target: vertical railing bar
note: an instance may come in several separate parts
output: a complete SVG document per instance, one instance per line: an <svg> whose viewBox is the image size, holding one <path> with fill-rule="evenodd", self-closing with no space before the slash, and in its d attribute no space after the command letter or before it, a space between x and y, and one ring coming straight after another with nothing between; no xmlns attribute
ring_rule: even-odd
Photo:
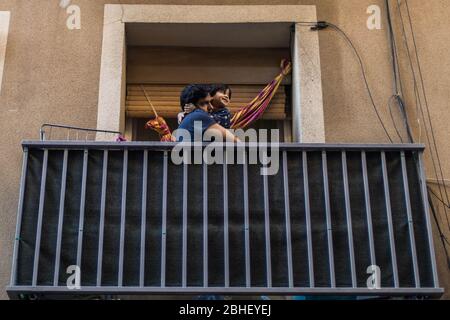
<svg viewBox="0 0 450 320"><path fill-rule="evenodd" d="M430 252L430 256L432 267L433 279L434 287L437 288L439 287L438 273L437 271L435 250L434 247L433 233L430 219L429 204L428 193L425 173L423 156L423 152L418 152L418 157L420 174L421 186L422 197L423 201L424 211L426 222L427 232Z"/></svg>
<svg viewBox="0 0 450 320"><path fill-rule="evenodd" d="M124 149L123 161L122 184L121 214L120 238L119 259L118 282L118 286L121 287L123 286L123 280L124 258L125 237L126 217L126 205L127 191L128 169L128 149Z"/></svg>
<svg viewBox="0 0 450 320"><path fill-rule="evenodd" d="M163 175L163 189L162 212L162 224L161 255L161 287L165 288L166 284L166 251L167 229L167 210L168 176L168 152L166 151L164 152Z"/></svg>
<svg viewBox="0 0 450 320"><path fill-rule="evenodd" d="M305 204L305 212L306 222L307 236L308 258L309 276L309 280L310 288L315 288L314 269L313 250L312 239L311 216L310 209L309 188L308 169L307 164L308 166L307 152L303 150L302 155L303 177L304 190Z"/></svg>
<svg viewBox="0 0 450 320"><path fill-rule="evenodd" d="M367 221L368 232L369 240L369 249L370 253L371 263L374 267L376 264L376 260L374 240L373 228L370 198L370 192L368 179L367 166L366 152L362 151L361 153L362 165L363 179L365 198L366 215Z"/></svg>
<svg viewBox="0 0 450 320"><path fill-rule="evenodd" d="M42 229L42 225L44 206L45 198L46 178L47 174L48 158L48 149L45 149L44 152L42 172L40 190L40 196L38 213L38 217L36 239L34 257L33 273L32 278L32 286L36 286L37 284L38 269L41 237Z"/></svg>
<svg viewBox="0 0 450 320"><path fill-rule="evenodd" d="M394 284L395 288L399 288L398 270L396 252L393 222L390 195L389 180L388 173L387 169L386 156L385 152L381 152L381 157L383 177L385 197L385 204L387 213L388 229L390 242L391 254L392 265L393 271Z"/></svg>
<svg viewBox="0 0 450 320"><path fill-rule="evenodd" d="M104 229L106 198L107 173L108 169L108 150L104 150L103 158L102 179L101 202L100 212L99 235L98 253L97 266L97 281L96 283L97 287L101 287L102 273L103 251Z"/></svg>
<svg viewBox="0 0 450 320"><path fill-rule="evenodd" d="M81 190L80 211L80 215L78 227L77 251L77 266L81 269L82 249L83 242L84 222L85 209L86 199L86 194L87 176L88 158L89 152L88 154L88 149L85 149L83 158L82 181Z"/></svg>
<svg viewBox="0 0 450 320"><path fill-rule="evenodd" d="M55 265L53 286L58 286L59 274L61 251L62 233L64 216L65 196L66 192L67 170L68 162L68 152L65 148L63 158L63 164L61 180L61 185L59 207L58 227L57 232L57 239L55 259Z"/></svg>
<svg viewBox="0 0 450 320"><path fill-rule="evenodd" d="M283 172L284 194L285 213L286 233L286 242L287 252L288 274L288 279L289 287L292 288L294 287L293 272L292 248L291 227L290 210L290 206L289 199L290 201L289 186L288 176L287 157L287 151L283 151Z"/></svg>
<svg viewBox="0 0 450 320"><path fill-rule="evenodd" d="M140 275L139 279L140 287L144 287L145 279L145 249L146 225L147 201L147 194L148 172L148 150L144 150L143 157L143 171L142 194L141 217L141 234L140 257Z"/></svg>
<svg viewBox="0 0 450 320"><path fill-rule="evenodd" d="M420 280L418 263L417 258L417 254L415 242L414 228L412 214L410 198L408 179L406 166L405 153L403 150L401 153L401 161L402 173L404 189L405 200L407 213L409 233L410 242L412 258L413 262L413 267L415 283L416 288L420 288Z"/></svg>
<svg viewBox="0 0 450 320"><path fill-rule="evenodd" d="M229 222L228 191L228 169L227 154L225 151L225 159L223 167L223 181L224 185L223 190L224 221L224 260L225 286L227 289L230 285L229 272Z"/></svg>
<svg viewBox="0 0 450 320"><path fill-rule="evenodd" d="M24 201L25 190L28 161L28 157L29 153L28 148L24 148L23 153L22 167L20 184L18 206L18 212L16 226L14 246L13 252L11 277L10 284L12 286L16 285L17 267L17 262L19 250L20 242L20 238L22 222Z"/></svg>
<svg viewBox="0 0 450 320"><path fill-rule="evenodd" d="M351 208L350 197L348 176L347 159L347 155L344 150L341 155L342 155L343 182L344 188L345 207L346 211L346 215L348 234L349 253L350 259L350 263L352 283L352 288L357 288L357 282L355 261L354 246L352 225Z"/></svg>
<svg viewBox="0 0 450 320"><path fill-rule="evenodd" d="M203 165L203 283L205 288L208 287L208 165L204 160Z"/></svg>
<svg viewBox="0 0 450 320"><path fill-rule="evenodd" d="M269 201L268 180L268 176L264 172L263 177L264 200L265 232L266 256L266 267L267 287L270 288L272 287L272 271L271 260L270 225L270 214Z"/></svg>
<svg viewBox="0 0 450 320"><path fill-rule="evenodd" d="M250 261L250 248L249 225L249 215L248 182L248 167L247 154L244 149L243 175L244 185L244 220L245 242L245 252L246 274L246 286L247 288L251 287Z"/></svg>
<svg viewBox="0 0 450 320"><path fill-rule="evenodd" d="M329 185L328 174L327 159L327 155L326 151L322 151L322 161L323 177L324 189L325 207L327 230L328 248L329 258L330 280L331 285L332 289L336 287L336 280L335 273L334 256L333 241L332 228L331 213L330 202Z"/></svg>
<svg viewBox="0 0 450 320"><path fill-rule="evenodd" d="M182 284L183 288L187 287L187 214L188 214L187 210L188 198L187 200L188 190L188 166L186 162L183 165L183 207L182 230Z"/></svg>

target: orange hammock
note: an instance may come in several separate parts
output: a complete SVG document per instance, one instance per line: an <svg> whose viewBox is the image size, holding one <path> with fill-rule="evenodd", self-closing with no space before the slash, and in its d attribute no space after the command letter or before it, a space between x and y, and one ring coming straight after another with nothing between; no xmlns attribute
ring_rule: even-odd
<svg viewBox="0 0 450 320"><path fill-rule="evenodd" d="M284 60L281 63L282 72L270 83L246 106L234 115L231 121L231 129L244 129L250 125L257 120L260 119L269 106L271 101L275 95L285 76L287 76L292 71L291 62Z"/></svg>
<svg viewBox="0 0 450 320"><path fill-rule="evenodd" d="M283 60L281 63L281 73L271 82L247 105L234 115L231 121L231 129L244 129L262 117L262 116L269 106L283 80L292 70L292 64L287 60ZM141 84L141 88L155 115L155 119L151 120L146 124L145 128L156 131L160 136L162 142L166 142L175 141L175 139L172 135L169 127L164 119L158 115L144 87Z"/></svg>

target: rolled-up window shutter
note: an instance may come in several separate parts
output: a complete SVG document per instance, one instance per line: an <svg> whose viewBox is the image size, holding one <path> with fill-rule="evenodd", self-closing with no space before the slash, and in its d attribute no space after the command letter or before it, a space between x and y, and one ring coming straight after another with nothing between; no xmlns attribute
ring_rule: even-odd
<svg viewBox="0 0 450 320"><path fill-rule="evenodd" d="M181 110L180 105L180 94L185 85L159 85L153 84L144 86L149 96L159 115L168 118L175 118ZM126 112L128 117L133 118L146 118L154 116L142 90L140 85L128 85L127 89ZM259 85L232 85L232 101L230 110L233 114L253 100L263 88L265 86ZM280 86L278 91L262 118L268 120L282 120L286 119L286 94L284 86Z"/></svg>

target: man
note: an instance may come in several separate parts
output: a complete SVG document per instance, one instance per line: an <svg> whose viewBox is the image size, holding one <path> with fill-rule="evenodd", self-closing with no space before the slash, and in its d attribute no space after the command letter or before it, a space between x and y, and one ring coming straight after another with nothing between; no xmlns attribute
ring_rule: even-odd
<svg viewBox="0 0 450 320"><path fill-rule="evenodd" d="M193 141L197 137L201 137L201 141L204 141L204 135L207 131L209 135L222 136L222 141L227 142L239 142L238 138L229 131L220 125L212 118L208 112L214 108L211 104L212 99L208 87L200 85L189 85L181 92L180 103L182 110L187 105L192 105L196 108L192 112L186 115L182 121L176 133L176 139L180 142L182 141L187 142L184 133L189 133L189 141Z"/></svg>
<svg viewBox="0 0 450 320"><path fill-rule="evenodd" d="M211 104L212 108L208 111L213 119L220 125L226 129L230 129L231 125L231 121L232 115L228 108L230 104L231 100L232 93L230 87L224 84L215 84L213 85L204 86L204 88L208 90L212 99ZM178 123L180 124L186 115L195 110L195 106L191 104L186 104L182 111L178 116Z"/></svg>

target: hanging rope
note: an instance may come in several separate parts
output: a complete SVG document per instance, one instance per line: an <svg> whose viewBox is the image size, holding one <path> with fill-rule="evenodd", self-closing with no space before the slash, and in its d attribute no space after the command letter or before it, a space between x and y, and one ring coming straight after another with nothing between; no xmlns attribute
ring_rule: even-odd
<svg viewBox="0 0 450 320"><path fill-rule="evenodd" d="M164 118L159 116L146 91L143 85L140 86L148 102L155 116L155 118L147 122L145 126L145 129L149 129L154 131L158 133L160 137L160 141L163 142L170 142L174 141L172 134L168 125Z"/></svg>
<svg viewBox="0 0 450 320"><path fill-rule="evenodd" d="M238 112L234 115L231 121L232 125L231 126L232 129L244 129L260 118L267 109L276 93L283 80L292 70L292 66L291 62L287 60L283 60L281 63L281 73L259 93L259 95L252 100L248 105L244 107Z"/></svg>

